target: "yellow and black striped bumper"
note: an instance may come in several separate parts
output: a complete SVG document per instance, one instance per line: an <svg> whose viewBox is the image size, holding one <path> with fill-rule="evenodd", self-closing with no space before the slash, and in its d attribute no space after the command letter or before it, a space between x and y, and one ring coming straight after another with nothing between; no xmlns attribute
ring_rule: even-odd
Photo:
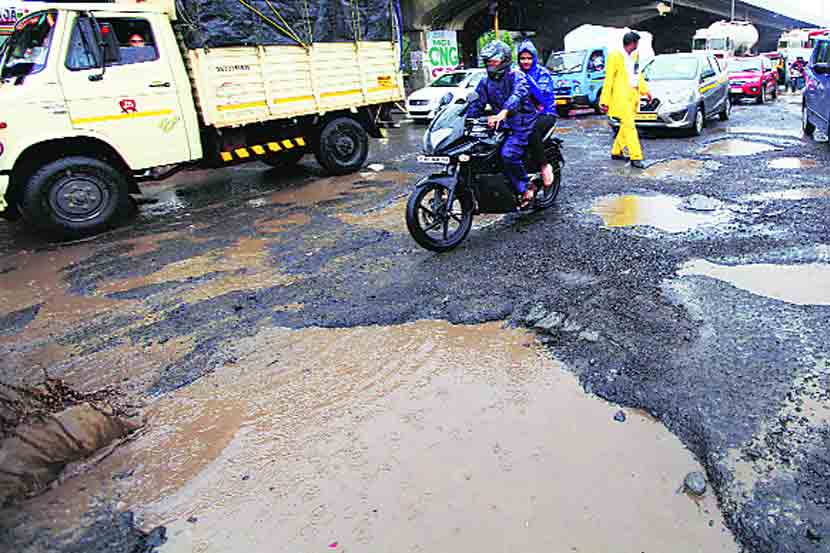
<svg viewBox="0 0 830 553"><path fill-rule="evenodd" d="M306 147L306 142L302 136L290 139L282 139L278 141L269 142L265 144L237 148L231 151L224 151L220 152L221 160L226 163L238 161L247 161L253 158L275 154L284 151L292 150L296 148L302 148Z"/></svg>

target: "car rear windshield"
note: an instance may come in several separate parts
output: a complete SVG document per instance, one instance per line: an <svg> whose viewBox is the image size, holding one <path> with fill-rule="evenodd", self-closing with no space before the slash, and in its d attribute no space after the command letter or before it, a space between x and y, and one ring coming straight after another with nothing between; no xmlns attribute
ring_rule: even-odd
<svg viewBox="0 0 830 553"><path fill-rule="evenodd" d="M761 60L755 59L733 59L729 61L728 69L730 73L753 71L761 72L762 68Z"/></svg>
<svg viewBox="0 0 830 553"><path fill-rule="evenodd" d="M647 65L643 72L646 80L652 81L675 80L692 80L696 78L698 67L698 59L694 57L666 56L657 56L651 63Z"/></svg>
<svg viewBox="0 0 830 553"><path fill-rule="evenodd" d="M456 87L460 86L463 81L468 77L468 73L450 73L443 75L429 85L432 87Z"/></svg>

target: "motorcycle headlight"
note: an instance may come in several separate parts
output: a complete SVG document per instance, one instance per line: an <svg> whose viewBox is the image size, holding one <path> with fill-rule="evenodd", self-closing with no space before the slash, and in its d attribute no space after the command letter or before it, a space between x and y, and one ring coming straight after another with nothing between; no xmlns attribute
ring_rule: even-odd
<svg viewBox="0 0 830 553"><path fill-rule="evenodd" d="M453 128L443 128L435 131L429 134L430 145L433 150L438 148L439 145L448 137L453 133Z"/></svg>

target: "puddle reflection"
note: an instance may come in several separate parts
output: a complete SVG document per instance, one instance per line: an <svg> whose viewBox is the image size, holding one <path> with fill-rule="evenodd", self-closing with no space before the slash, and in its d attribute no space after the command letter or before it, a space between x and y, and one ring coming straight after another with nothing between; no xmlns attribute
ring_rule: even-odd
<svg viewBox="0 0 830 553"><path fill-rule="evenodd" d="M591 211L602 218L605 225L609 227L621 227L650 226L669 233L681 233L699 227L719 224L729 219L729 214L725 212L708 212L704 213L687 211L681 208L684 199L678 197L663 195L646 196L642 195L613 195L597 199Z"/></svg>
<svg viewBox="0 0 830 553"><path fill-rule="evenodd" d="M767 152L776 151L781 149L768 144L737 139L728 139L712 143L701 149L700 153L704 155L721 156L749 156Z"/></svg>
<svg viewBox="0 0 830 553"><path fill-rule="evenodd" d="M692 275L705 276L727 282L738 288L759 295L798 305L830 305L830 265L817 263L792 265L755 264L731 266L716 264L706 260L698 260L686 263L677 274L683 276Z"/></svg>

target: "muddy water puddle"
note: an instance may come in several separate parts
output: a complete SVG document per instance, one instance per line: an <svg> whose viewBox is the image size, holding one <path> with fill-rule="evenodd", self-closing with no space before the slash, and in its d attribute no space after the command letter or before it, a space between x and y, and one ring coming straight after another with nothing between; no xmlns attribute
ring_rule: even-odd
<svg viewBox="0 0 830 553"><path fill-rule="evenodd" d="M755 294L790 303L801 305L830 305L830 265L817 263L793 265L760 264L738 265L733 266L716 264L706 260L696 260L686 264L677 273L682 276L691 275L708 277L724 281L738 288Z"/></svg>
<svg viewBox="0 0 830 553"><path fill-rule="evenodd" d="M812 169L817 167L817 161L812 159L788 157L771 160L768 164L768 166L773 169L795 170Z"/></svg>
<svg viewBox="0 0 830 553"><path fill-rule="evenodd" d="M800 188L772 191L750 195L741 199L744 201L761 201L772 200L795 201L813 199L830 198L830 188L823 188L807 187L805 188Z"/></svg>
<svg viewBox="0 0 830 553"><path fill-rule="evenodd" d="M730 215L722 210L707 212L692 211L683 208L683 198L665 195L612 195L599 198L594 204L590 212L601 217L606 227L625 227L648 226L670 233L681 233L697 228L717 225L729 220Z"/></svg>
<svg viewBox="0 0 830 553"><path fill-rule="evenodd" d="M780 148L764 143L738 139L727 139L711 143L702 148L699 153L703 155L720 156L750 156L780 150Z"/></svg>
<svg viewBox="0 0 830 553"><path fill-rule="evenodd" d="M614 422L616 407L584 394L574 377L537 350L533 336L518 330L504 330L499 323L470 327L425 321L401 326L348 329L270 329L234 346L239 362L155 402L149 410L149 433L117 451L94 470L73 480L70 496L57 489L24 506L36 516L39 503L73 506L106 486L116 486L126 508L134 508L145 525L167 524L169 540L161 552L370 550L379 551L490 551L494 542L505 551L737 551L711 493L699 504L676 492L686 473L701 469L688 451L662 426L630 410L626 423ZM130 477L113 485L112 475L131 472Z"/></svg>

